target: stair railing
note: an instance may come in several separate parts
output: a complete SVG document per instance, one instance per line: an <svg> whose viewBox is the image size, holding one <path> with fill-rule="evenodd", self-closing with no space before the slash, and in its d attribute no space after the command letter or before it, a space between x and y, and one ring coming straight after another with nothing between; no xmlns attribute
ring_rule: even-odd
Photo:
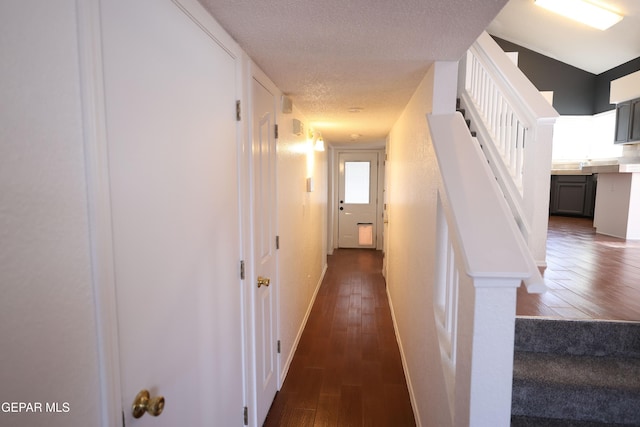
<svg viewBox="0 0 640 427"><path fill-rule="evenodd" d="M531 276L530 255L523 238L512 218L510 210L481 149L473 140L460 113L427 116L430 133L440 172L436 217L436 243L434 305L441 359L453 426L510 425L516 296L516 292L522 281Z"/></svg>
<svg viewBox="0 0 640 427"><path fill-rule="evenodd" d="M553 127L558 114L548 102L485 31L469 49L460 66L461 80L459 87L461 104L469 114L473 128L510 207L517 224L538 266L545 265Z"/></svg>

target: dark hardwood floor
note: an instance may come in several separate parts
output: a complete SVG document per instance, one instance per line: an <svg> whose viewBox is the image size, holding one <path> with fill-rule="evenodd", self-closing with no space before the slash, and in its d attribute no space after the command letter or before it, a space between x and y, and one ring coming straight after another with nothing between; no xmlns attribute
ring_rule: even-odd
<svg viewBox="0 0 640 427"><path fill-rule="evenodd" d="M381 270L381 253L376 251L340 249L329 257L329 266L281 391L277 394L264 426L311 426L415 426L414 418L393 327ZM543 295L527 294L523 286L518 289L517 315L577 319L640 320L640 241L631 241L596 234L590 219L552 216L549 222L547 249L547 267L543 274L549 291Z"/></svg>
<svg viewBox="0 0 640 427"><path fill-rule="evenodd" d="M517 314L525 316L541 316L572 319L592 319L640 321L640 241L627 240L596 234L592 219L551 216L549 222L547 246L547 269L542 273L549 291L541 295L528 294L523 286L518 289Z"/></svg>
<svg viewBox="0 0 640 427"><path fill-rule="evenodd" d="M383 277L381 273L382 257L380 251L351 249L338 249L328 260L328 268L282 388L277 394L264 425L301 427L310 426L416 426L393 326Z"/></svg>

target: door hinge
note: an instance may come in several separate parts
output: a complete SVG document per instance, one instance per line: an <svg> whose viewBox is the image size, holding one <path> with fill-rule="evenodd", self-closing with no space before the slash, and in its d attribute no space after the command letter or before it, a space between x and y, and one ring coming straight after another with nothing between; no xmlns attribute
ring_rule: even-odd
<svg viewBox="0 0 640 427"><path fill-rule="evenodd" d="M243 417L244 425L248 425L248 407L245 406L243 409Z"/></svg>
<svg viewBox="0 0 640 427"><path fill-rule="evenodd" d="M276 245L276 249L279 249L280 247L280 245L279 236L276 236L275 241Z"/></svg>
<svg viewBox="0 0 640 427"><path fill-rule="evenodd" d="M241 102L242 101L238 100L236 102L236 119L237 121L241 121Z"/></svg>
<svg viewBox="0 0 640 427"><path fill-rule="evenodd" d="M277 342L277 353L280 354L281 352L281 342L279 339Z"/></svg>
<svg viewBox="0 0 640 427"><path fill-rule="evenodd" d="M245 264L244 260L241 260L240 263L240 276L241 280L244 280L245 278Z"/></svg>
<svg viewBox="0 0 640 427"><path fill-rule="evenodd" d="M279 137L278 124L275 124L274 127L274 131L275 139L278 139Z"/></svg>

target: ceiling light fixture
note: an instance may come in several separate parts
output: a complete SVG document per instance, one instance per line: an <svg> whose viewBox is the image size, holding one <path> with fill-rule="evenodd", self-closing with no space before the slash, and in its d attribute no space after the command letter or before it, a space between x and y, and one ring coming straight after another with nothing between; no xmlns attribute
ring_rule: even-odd
<svg viewBox="0 0 640 427"><path fill-rule="evenodd" d="M586 0L535 0L535 4L558 14L600 30L605 30L622 20L623 16L617 13L603 7L599 4Z"/></svg>

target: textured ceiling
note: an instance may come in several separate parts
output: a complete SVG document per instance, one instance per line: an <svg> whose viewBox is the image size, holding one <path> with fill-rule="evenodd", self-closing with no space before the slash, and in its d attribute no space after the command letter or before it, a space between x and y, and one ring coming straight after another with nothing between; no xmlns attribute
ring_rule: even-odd
<svg viewBox="0 0 640 427"><path fill-rule="evenodd" d="M534 5L532 0L461 0L212 0L199 0L204 6L283 92L289 95L314 128L321 130L324 139L335 145L353 143L352 135L356 134L360 143L382 142L431 64L435 60L458 60L469 46L485 28L494 35L587 71L597 74L640 56L640 0L605 0L626 15L622 21L603 33L554 15ZM360 113L350 113L349 108L361 108Z"/></svg>
<svg viewBox="0 0 640 427"><path fill-rule="evenodd" d="M533 4L533 0L511 0L486 30L491 34L592 73L599 74L633 59L640 57L640 0L602 0L601 3L606 3L626 16L622 21L605 31L601 31L556 15Z"/></svg>
<svg viewBox="0 0 640 427"><path fill-rule="evenodd" d="M320 130L325 140L335 145L353 142L352 135L357 134L359 143L383 142L389 131L434 60L458 60L505 4L506 0L283 0L199 0L203 5L282 91L291 97L295 106L309 119L313 127ZM361 108L359 113L348 112L352 108Z"/></svg>

